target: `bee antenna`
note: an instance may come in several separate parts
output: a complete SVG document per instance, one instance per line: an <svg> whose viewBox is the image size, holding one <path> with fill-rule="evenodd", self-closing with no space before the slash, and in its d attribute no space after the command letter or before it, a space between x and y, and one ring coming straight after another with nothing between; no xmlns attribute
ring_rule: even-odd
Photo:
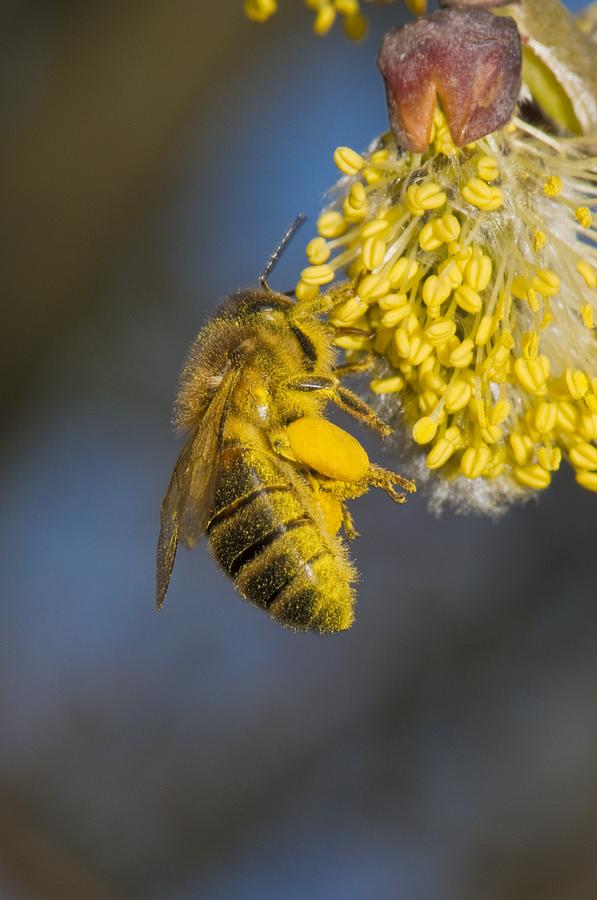
<svg viewBox="0 0 597 900"><path fill-rule="evenodd" d="M292 222L276 248L270 257L259 279L259 283L264 290L271 291L269 284L267 279L272 272L289 243L292 239L299 228L306 220L305 214L299 214Z"/></svg>

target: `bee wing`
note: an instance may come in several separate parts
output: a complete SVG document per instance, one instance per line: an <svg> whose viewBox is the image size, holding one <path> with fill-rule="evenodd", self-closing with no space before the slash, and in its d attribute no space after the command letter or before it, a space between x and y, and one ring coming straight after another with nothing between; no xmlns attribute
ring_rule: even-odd
<svg viewBox="0 0 597 900"><path fill-rule="evenodd" d="M204 532L212 505L220 451L226 418L234 385L238 376L238 372L232 372L224 377L195 432L191 435L180 454L161 506L161 526L157 550L157 586L156 603L158 610L163 605L171 576L179 541L191 548L197 544Z"/></svg>

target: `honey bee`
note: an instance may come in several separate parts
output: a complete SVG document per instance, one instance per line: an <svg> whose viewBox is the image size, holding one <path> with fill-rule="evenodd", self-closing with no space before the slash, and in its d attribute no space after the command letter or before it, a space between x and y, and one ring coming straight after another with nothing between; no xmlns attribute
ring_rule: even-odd
<svg viewBox="0 0 597 900"><path fill-rule="evenodd" d="M345 502L363 494L372 486L383 488L396 503L406 499L394 486L414 492L414 483L371 463L359 441L323 416L329 401L383 436L391 431L359 397L340 383L333 345L334 329L320 318L330 308L330 300L321 296L309 301L296 301L269 288L267 278L303 217L299 217L291 226L260 277L260 288L240 290L229 296L196 338L182 372L180 390L174 407L177 429L188 433L161 506L161 528L157 551L157 608L161 608L166 595L179 542L192 549L205 533L214 558L233 580L239 593L285 627L327 633L349 628L354 618L356 571L339 532L342 526L347 538L357 537Z"/></svg>

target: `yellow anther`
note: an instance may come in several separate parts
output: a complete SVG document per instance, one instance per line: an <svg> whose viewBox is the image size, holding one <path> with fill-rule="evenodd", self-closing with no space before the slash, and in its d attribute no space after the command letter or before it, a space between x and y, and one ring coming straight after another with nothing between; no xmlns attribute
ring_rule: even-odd
<svg viewBox="0 0 597 900"><path fill-rule="evenodd" d="M499 426L487 424L485 427L481 428L481 438L488 444L496 444L503 438L503 429Z"/></svg>
<svg viewBox="0 0 597 900"><path fill-rule="evenodd" d="M359 442L350 434L322 417L305 417L288 424L286 431L292 451L297 459L312 469L330 478L351 482L358 481L365 477L369 468L369 460L366 452Z"/></svg>
<svg viewBox="0 0 597 900"><path fill-rule="evenodd" d="M450 413L454 413L464 408L470 401L472 394L472 388L470 384L463 380L457 379L450 384L444 396L446 412Z"/></svg>
<svg viewBox="0 0 597 900"><path fill-rule="evenodd" d="M530 286L529 281L524 276L518 275L513 280L511 286L511 291L514 297L522 301L527 300L527 293Z"/></svg>
<svg viewBox="0 0 597 900"><path fill-rule="evenodd" d="M357 221L365 216L367 211L367 201L365 189L361 182L355 182L352 186L348 196L344 199L343 208L345 218L350 221Z"/></svg>
<svg viewBox="0 0 597 900"><path fill-rule="evenodd" d="M327 3L318 10L313 25L314 33L320 36L325 35L330 30L334 23L336 18L336 9L331 4Z"/></svg>
<svg viewBox="0 0 597 900"><path fill-rule="evenodd" d="M509 415L511 408L510 403L506 400L499 400L490 412L490 423L493 425L501 425Z"/></svg>
<svg viewBox="0 0 597 900"><path fill-rule="evenodd" d="M417 421L413 427L412 434L414 441L418 444L426 444L433 440L437 432L438 424L434 419L428 416L424 416Z"/></svg>
<svg viewBox="0 0 597 900"><path fill-rule="evenodd" d="M465 201L485 211L492 211L498 209L503 203L503 196L501 191L498 187L491 186L481 179L477 177L473 177L466 183L462 189L462 195Z"/></svg>
<svg viewBox="0 0 597 900"><path fill-rule="evenodd" d="M442 238L437 235L434 230L434 224L431 220L424 225L419 234L419 244L422 250L426 252L431 252L439 247L443 242Z"/></svg>
<svg viewBox="0 0 597 900"><path fill-rule="evenodd" d="M340 14L344 16L350 16L356 14L359 10L359 5L358 0L333 0L335 7Z"/></svg>
<svg viewBox="0 0 597 900"><path fill-rule="evenodd" d="M358 296L354 296L334 309L330 317L331 323L338 326L345 326L353 324L368 310L368 304Z"/></svg>
<svg viewBox="0 0 597 900"><path fill-rule="evenodd" d="M295 296L298 301L309 301L314 299L319 293L319 287L316 285L307 284L303 281L299 281L295 289Z"/></svg>
<svg viewBox="0 0 597 900"><path fill-rule="evenodd" d="M524 356L528 359L535 359L538 355L540 343L539 335L533 331L523 333L521 340L521 348Z"/></svg>
<svg viewBox="0 0 597 900"><path fill-rule="evenodd" d="M545 196L552 198L558 197L562 190L562 179L558 176L551 176L544 182L543 188Z"/></svg>
<svg viewBox="0 0 597 900"><path fill-rule="evenodd" d="M581 413L579 431L582 437L589 441L597 441L597 412L591 411L586 411Z"/></svg>
<svg viewBox="0 0 597 900"><path fill-rule="evenodd" d="M593 267L589 263L584 260L579 260L576 264L577 270L583 279L588 288L595 288L597 285L597 273Z"/></svg>
<svg viewBox="0 0 597 900"><path fill-rule="evenodd" d="M567 401L557 401L558 415L557 420L558 428L564 432L572 434L576 431L578 420L578 415L577 410L571 402Z"/></svg>
<svg viewBox="0 0 597 900"><path fill-rule="evenodd" d="M490 340L498 326L499 322L496 316L484 315L481 319L475 337L475 344L478 346L483 346Z"/></svg>
<svg viewBox="0 0 597 900"><path fill-rule="evenodd" d="M438 274L444 275L449 278L453 288L459 287L462 283L463 279L463 274L456 260L449 258L442 263L437 267Z"/></svg>
<svg viewBox="0 0 597 900"><path fill-rule="evenodd" d="M422 295L426 305L432 307L438 307L449 297L452 290L451 280L443 275L437 276L431 275L424 281Z"/></svg>
<svg viewBox="0 0 597 900"><path fill-rule="evenodd" d="M358 286L358 293L360 297L370 303L383 297L390 292L390 284L388 279L375 274L368 274L360 282Z"/></svg>
<svg viewBox="0 0 597 900"><path fill-rule="evenodd" d="M487 182L494 181L499 175L499 167L497 162L494 157L487 155L481 155L477 161L477 173L480 178Z"/></svg>
<svg viewBox="0 0 597 900"><path fill-rule="evenodd" d="M334 151L334 161L339 170L346 175L350 176L354 176L362 169L365 164L365 159L360 154L348 147L340 146Z"/></svg>
<svg viewBox="0 0 597 900"><path fill-rule="evenodd" d="M409 353L407 358L409 363L414 366L420 365L432 352L433 348L431 344L425 341L420 334L415 334L410 337Z"/></svg>
<svg viewBox="0 0 597 900"><path fill-rule="evenodd" d="M439 401L439 396L434 391L426 390L419 395L418 401L419 409L426 415L430 415L435 409Z"/></svg>
<svg viewBox="0 0 597 900"><path fill-rule="evenodd" d="M346 223L342 214L338 211L330 210L322 213L319 217L317 223L317 228L320 235L325 238L331 239L340 236L346 229Z"/></svg>
<svg viewBox="0 0 597 900"><path fill-rule="evenodd" d="M372 270L376 268L382 263L386 250L386 245L384 241L377 237L370 237L365 241L362 252L363 261L367 269Z"/></svg>
<svg viewBox="0 0 597 900"><path fill-rule="evenodd" d="M572 447L569 453L572 464L577 468L582 468L592 471L597 470L597 447L585 441L582 441Z"/></svg>
<svg viewBox="0 0 597 900"><path fill-rule="evenodd" d="M556 427L557 421L557 405L544 401L539 404L535 411L533 423L536 430L540 433L547 433L551 431Z"/></svg>
<svg viewBox="0 0 597 900"><path fill-rule="evenodd" d="M483 306L483 302L479 294L471 287L467 284L463 284L454 292L454 297L459 307L469 313L474 314L479 312Z"/></svg>
<svg viewBox="0 0 597 900"><path fill-rule="evenodd" d="M445 193L436 182L424 182L426 183L412 185L407 188L406 195L406 204L410 212L414 215L422 215L425 211L439 208L445 204L447 198Z"/></svg>
<svg viewBox="0 0 597 900"><path fill-rule="evenodd" d="M381 318L381 325L385 328L391 328L396 326L400 322L410 315L411 311L411 307L409 303L404 303L388 310L384 314Z"/></svg>
<svg viewBox="0 0 597 900"><path fill-rule="evenodd" d="M469 403L469 407L471 415L479 424L483 428L488 425L486 410L484 401L479 397L473 396ZM462 374L464 375L468 375L468 370Z"/></svg>
<svg viewBox="0 0 597 900"><path fill-rule="evenodd" d="M425 329L425 336L430 343L434 345L441 345L456 333L456 323L451 319L443 318L435 321Z"/></svg>
<svg viewBox="0 0 597 900"><path fill-rule="evenodd" d="M521 385L529 394L540 396L545 394L546 390L546 383L549 372L549 359L545 356L540 356L534 359L520 358L516 359L514 363L514 371Z"/></svg>
<svg viewBox="0 0 597 900"><path fill-rule="evenodd" d="M583 304L580 309L582 319L584 326L588 329L592 329L594 326L594 312L593 307L589 304Z"/></svg>
<svg viewBox="0 0 597 900"><path fill-rule="evenodd" d="M257 22L266 22L277 10L277 4L276 0L245 0L244 8L245 15L251 20Z"/></svg>
<svg viewBox="0 0 597 900"><path fill-rule="evenodd" d="M389 273L389 278L392 288L399 288L406 289L411 286L418 272L419 268L418 263L414 260L409 259L405 257L401 257L393 265Z"/></svg>
<svg viewBox="0 0 597 900"><path fill-rule="evenodd" d="M474 345L471 339L465 339L450 353L449 360L450 367L459 368L464 368L469 366L472 362Z"/></svg>
<svg viewBox="0 0 597 900"><path fill-rule="evenodd" d="M459 222L455 215L447 213L431 222L435 235L443 242L448 243L456 241L460 235L461 227Z"/></svg>
<svg viewBox="0 0 597 900"><path fill-rule="evenodd" d="M320 265L326 263L331 254L331 250L323 237L316 237L307 244L306 250L306 254L309 260L312 265Z"/></svg>
<svg viewBox="0 0 597 900"><path fill-rule="evenodd" d="M480 257L469 260L466 265L465 272L465 278L468 284L476 291L483 291L488 285L491 279L492 271L492 263L490 258L483 253Z"/></svg>
<svg viewBox="0 0 597 900"><path fill-rule="evenodd" d="M541 302L537 290L532 287L529 287L526 293L526 298L532 311L537 313L541 307Z"/></svg>
<svg viewBox="0 0 597 900"><path fill-rule="evenodd" d="M492 454L490 448L484 443L480 443L467 448L464 452L461 459L460 468L463 475L470 479L480 477L491 460Z"/></svg>
<svg viewBox="0 0 597 900"><path fill-rule="evenodd" d="M405 380L400 376L394 376L383 379L373 379L370 383L370 387L373 392L380 395L399 392L405 387Z"/></svg>
<svg viewBox="0 0 597 900"><path fill-rule="evenodd" d="M407 301L407 297L405 293L399 292L397 293L389 293L379 299L378 304L380 310L385 311L393 310L399 308L406 307L405 315L410 314L411 308Z"/></svg>
<svg viewBox="0 0 597 900"><path fill-rule="evenodd" d="M426 462L427 467L433 470L441 467L448 461L455 451L455 445L444 437L439 439L427 455Z"/></svg>
<svg viewBox="0 0 597 900"><path fill-rule="evenodd" d="M398 328L394 334L394 344L397 354L404 359L408 358L410 351L410 337L405 328Z"/></svg>
<svg viewBox="0 0 597 900"><path fill-rule="evenodd" d="M435 370L436 361L433 356L429 356L419 367L419 377L421 385L425 388L433 390L437 393L441 394L445 391L446 385L441 377Z"/></svg>
<svg viewBox="0 0 597 900"><path fill-rule="evenodd" d="M334 280L335 275L334 271L330 265L326 264L322 265L317 265L304 268L301 274L301 279L305 284L318 286L326 284Z"/></svg>
<svg viewBox="0 0 597 900"><path fill-rule="evenodd" d="M360 233L363 240L368 239L367 238L380 236L381 233L387 230L390 224L387 219L381 218L375 218L363 225Z"/></svg>
<svg viewBox="0 0 597 900"><path fill-rule="evenodd" d="M548 269L539 270L532 280L531 287L537 291L545 297L550 297L556 295L560 288L560 280L554 272Z"/></svg>
<svg viewBox="0 0 597 900"><path fill-rule="evenodd" d="M584 470L580 470L576 472L576 480L579 485L588 490L597 492L597 472L591 472Z"/></svg>
<svg viewBox="0 0 597 900"><path fill-rule="evenodd" d="M544 232L540 230L535 230L532 236L532 247L535 252L540 252L544 248L546 241L546 236Z"/></svg>
<svg viewBox="0 0 597 900"><path fill-rule="evenodd" d="M566 387L572 399L577 400L583 397L587 392L589 385L588 380L583 371L567 368L564 373L564 379Z"/></svg>
<svg viewBox="0 0 597 900"><path fill-rule="evenodd" d="M548 447L542 446L537 451L537 458L540 465L545 469L549 471L557 471L561 464L562 455L559 447Z"/></svg>
<svg viewBox="0 0 597 900"><path fill-rule="evenodd" d="M351 351L368 349L369 343L369 339L367 335L360 336L354 335L341 335L334 338L334 345L344 350Z"/></svg>
<svg viewBox="0 0 597 900"><path fill-rule="evenodd" d="M383 164L388 161L389 157L389 152L387 148L383 148L373 152L370 158L370 162L375 165Z"/></svg>
<svg viewBox="0 0 597 900"><path fill-rule="evenodd" d="M368 28L367 21L359 11L357 14L344 16L343 23L344 30L347 36L354 41L360 41L366 36Z"/></svg>
<svg viewBox="0 0 597 900"><path fill-rule="evenodd" d="M522 434L519 432L515 431L511 433L509 441L513 457L518 466L525 466L530 459L532 454L534 445L531 439L528 435Z"/></svg>
<svg viewBox="0 0 597 900"><path fill-rule="evenodd" d="M514 466L513 472L516 479L522 486L534 489L544 489L548 487L551 481L551 473L538 464L531 464L523 467Z"/></svg>
<svg viewBox="0 0 597 900"><path fill-rule="evenodd" d="M592 224L592 216L591 212L588 207L577 207L575 210L575 215L577 220L581 226L586 229L590 228Z"/></svg>

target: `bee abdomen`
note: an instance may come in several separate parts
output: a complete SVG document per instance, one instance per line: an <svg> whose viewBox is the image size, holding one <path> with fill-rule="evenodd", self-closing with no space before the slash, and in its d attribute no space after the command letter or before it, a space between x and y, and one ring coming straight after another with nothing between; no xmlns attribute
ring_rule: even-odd
<svg viewBox="0 0 597 900"><path fill-rule="evenodd" d="M280 470L271 459L260 453L235 448L235 452L227 451L225 464L220 470L216 492L217 511L213 514L207 529L211 546L217 561L233 578L239 591L254 604L269 611L272 616L283 624L303 630L338 631L352 623L354 597L345 568L331 550L318 525L291 484L282 482ZM246 492L238 496L238 485L244 486Z"/></svg>

